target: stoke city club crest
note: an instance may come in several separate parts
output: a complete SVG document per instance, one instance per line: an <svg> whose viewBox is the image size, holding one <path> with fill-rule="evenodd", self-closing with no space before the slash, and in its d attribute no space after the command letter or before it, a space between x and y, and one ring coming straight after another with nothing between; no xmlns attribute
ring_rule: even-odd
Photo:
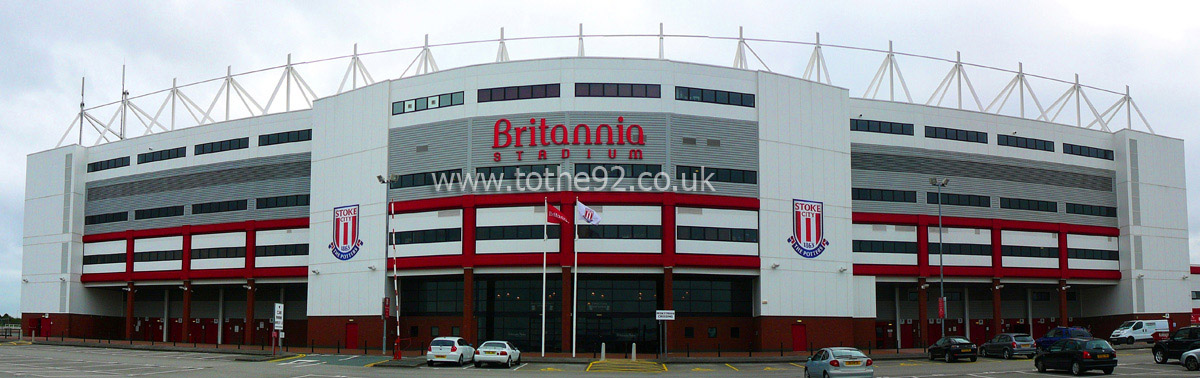
<svg viewBox="0 0 1200 378"><path fill-rule="evenodd" d="M338 207L333 210L333 241L329 246L334 256L340 260L348 260L352 258L356 255L363 243L359 238L359 205L346 206Z"/></svg>
<svg viewBox="0 0 1200 378"><path fill-rule="evenodd" d="M825 239L824 230L823 203L819 202L793 199L793 235L787 239L794 250L800 255L806 258L814 258L822 254L829 242Z"/></svg>

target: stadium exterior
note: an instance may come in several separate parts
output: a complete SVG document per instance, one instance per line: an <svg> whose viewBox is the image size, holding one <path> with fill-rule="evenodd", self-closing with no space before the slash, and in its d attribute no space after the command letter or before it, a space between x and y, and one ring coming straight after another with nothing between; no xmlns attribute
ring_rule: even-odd
<svg viewBox="0 0 1200 378"><path fill-rule="evenodd" d="M1104 335L1125 319L1167 317L1182 326L1192 312L1182 140L1126 128L1112 132L989 113L852 97L845 88L773 73L656 59L574 57L489 63L380 82L314 101L313 108L213 123L88 147L70 145L29 155L27 165L22 307L25 334L75 337L267 344L274 303L285 303L286 344L378 348L384 330L415 348L437 336L460 335L470 340L507 339L531 351L540 345L543 251L548 259L548 350L571 350L573 285L578 285L577 346L581 352L632 342L652 351L659 341L655 310L677 310L665 337L671 350L795 350L834 345L883 348L924 346L942 334L938 318L939 275L945 275L946 331L980 342L1001 330L1041 332L1056 324L1081 325ZM432 182L441 174L553 172L585 176L617 165L629 176L619 189L588 184L529 189L522 180L503 180L500 187L446 188ZM599 226L546 227L545 202L570 214L582 202L603 218ZM687 187L688 174L702 168L712 185ZM636 188L642 171L670 187ZM383 298L399 298L386 319L381 316ZM944 187L931 186L931 178L949 179Z"/></svg>

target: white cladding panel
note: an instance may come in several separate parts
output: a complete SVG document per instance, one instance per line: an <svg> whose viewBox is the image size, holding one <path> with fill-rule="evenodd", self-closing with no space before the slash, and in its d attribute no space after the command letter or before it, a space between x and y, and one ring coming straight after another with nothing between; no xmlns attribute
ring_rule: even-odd
<svg viewBox="0 0 1200 378"><path fill-rule="evenodd" d="M1067 242L1068 248L1094 249L1099 250L1118 250L1118 237L1104 236L1085 235L1067 234Z"/></svg>
<svg viewBox="0 0 1200 378"><path fill-rule="evenodd" d="M696 208L676 207L676 224L680 226L695 226L729 228L733 228L758 229L758 212L746 210L735 210L704 208Z"/></svg>
<svg viewBox="0 0 1200 378"><path fill-rule="evenodd" d="M992 256L968 255L961 255L945 254L945 266L992 266ZM929 262L930 266L936 266L940 264L940 259L936 249L929 254ZM950 243L948 240L946 243Z"/></svg>
<svg viewBox="0 0 1200 378"><path fill-rule="evenodd" d="M122 253L126 253L126 240L115 240L115 241L84 243L83 253L85 256L94 255L100 255Z"/></svg>
<svg viewBox="0 0 1200 378"><path fill-rule="evenodd" d="M876 253L854 252L853 256L855 264L870 264L893 265L917 265L917 254L887 253Z"/></svg>
<svg viewBox="0 0 1200 378"><path fill-rule="evenodd" d="M120 263L96 264L83 265L82 270L83 274L102 273L126 272L126 264L122 262Z"/></svg>
<svg viewBox="0 0 1200 378"><path fill-rule="evenodd" d="M589 204L584 204L594 209L601 217L601 225L661 225L661 207L655 206L617 206L611 205Z"/></svg>
<svg viewBox="0 0 1200 378"><path fill-rule="evenodd" d="M256 246L277 245L300 244L305 244L309 242L309 229L305 228L299 229L270 230L264 231L256 231L255 242Z"/></svg>
<svg viewBox="0 0 1200 378"><path fill-rule="evenodd" d="M853 236L854 240L888 241L904 242L917 242L917 227L904 225L868 224L853 224Z"/></svg>
<svg viewBox="0 0 1200 378"><path fill-rule="evenodd" d="M1004 267L1025 268L1059 268L1059 258L1053 258L1021 257L1011 256L1002 256L1002 263Z"/></svg>
<svg viewBox="0 0 1200 378"><path fill-rule="evenodd" d="M754 256L758 256L758 243L740 242L707 241L687 240L677 240L676 245L676 252L682 254L702 254L725 255Z"/></svg>
<svg viewBox="0 0 1200 378"><path fill-rule="evenodd" d="M1067 264L1070 269L1110 270L1116 270L1120 269L1120 261L1087 259L1079 259L1069 258Z"/></svg>
<svg viewBox="0 0 1200 378"><path fill-rule="evenodd" d="M963 228L956 228L946 227L944 232L941 235L943 242L949 244L955 243L968 244L991 244L991 231L987 229ZM937 243L939 239L938 227L928 227L928 231L929 243Z"/></svg>
<svg viewBox="0 0 1200 378"><path fill-rule="evenodd" d="M1003 230L1001 234L1002 245L1017 246L1045 247L1058 248L1058 233L1032 232Z"/></svg>
<svg viewBox="0 0 1200 378"><path fill-rule="evenodd" d="M482 208L476 209L476 226L480 227L514 225L541 225L546 223L546 216L545 207L541 206L522 206L517 207ZM426 229L438 227L422 227Z"/></svg>
<svg viewBox="0 0 1200 378"><path fill-rule="evenodd" d="M302 256L281 256L259 257L255 257L255 267L260 267L264 268L269 267L286 267L307 266L309 261L308 256Z"/></svg>
<svg viewBox="0 0 1200 378"><path fill-rule="evenodd" d="M140 252L161 251L182 250L182 236L169 236L167 237L135 239L134 242L134 252L136 253Z"/></svg>
<svg viewBox="0 0 1200 378"><path fill-rule="evenodd" d="M191 246L193 250L197 249L231 247L245 247L245 232L235 232L233 233L207 234L192 235ZM258 243L256 238L256 244Z"/></svg>
<svg viewBox="0 0 1200 378"><path fill-rule="evenodd" d="M245 258L214 258L212 259L195 259L191 261L191 269L195 270L216 269L224 269L245 268Z"/></svg>
<svg viewBox="0 0 1200 378"><path fill-rule="evenodd" d="M461 209L398 214L394 215L390 223L393 232L434 229L453 228L462 228L463 222ZM390 247L388 253L388 257L414 257L425 256L458 255L462 254L462 242L457 240L452 242L424 243L415 244L397 245ZM486 209L477 209L477 218L481 211Z"/></svg>
<svg viewBox="0 0 1200 378"><path fill-rule="evenodd" d="M165 271L180 270L182 267L182 260L171 260L169 261L156 261L134 262L134 272L157 271Z"/></svg>

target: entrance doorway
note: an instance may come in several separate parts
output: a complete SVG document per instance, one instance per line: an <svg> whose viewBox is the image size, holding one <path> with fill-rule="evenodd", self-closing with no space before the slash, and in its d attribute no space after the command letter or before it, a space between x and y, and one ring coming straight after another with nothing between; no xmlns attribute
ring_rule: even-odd
<svg viewBox="0 0 1200 378"><path fill-rule="evenodd" d="M807 334L806 325L804 324L793 324L791 328L792 338L792 351L797 351L808 350Z"/></svg>

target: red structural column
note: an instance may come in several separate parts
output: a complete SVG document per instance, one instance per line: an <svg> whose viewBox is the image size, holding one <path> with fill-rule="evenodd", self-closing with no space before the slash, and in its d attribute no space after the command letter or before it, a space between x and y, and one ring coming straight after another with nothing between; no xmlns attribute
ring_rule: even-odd
<svg viewBox="0 0 1200 378"><path fill-rule="evenodd" d="M191 334L190 329L191 319L190 315L191 307L192 289L189 281L183 281L183 310L181 318L181 330L182 342L186 343L191 341Z"/></svg>
<svg viewBox="0 0 1200 378"><path fill-rule="evenodd" d="M918 323L920 338L920 342L922 346L928 344L928 299L926 278L920 277L918 280Z"/></svg>
<svg viewBox="0 0 1200 378"><path fill-rule="evenodd" d="M244 266L245 278L249 279L254 277L253 272L255 267L256 243L256 225L254 221L248 221L245 231L245 257Z"/></svg>
<svg viewBox="0 0 1200 378"><path fill-rule="evenodd" d="M561 351L566 352L571 350L572 312L572 272L571 267L574 262L574 248L575 228L570 226L561 228L560 237L560 264L562 268L562 284L560 314L561 312ZM561 198L563 212L574 219L575 198L573 192L563 192Z"/></svg>
<svg viewBox="0 0 1200 378"><path fill-rule="evenodd" d="M994 221L991 228L991 249L992 261L993 275L995 278L999 278L1003 277L1003 271L1002 267L1003 263L1002 252L1002 246L1003 244L1001 227Z"/></svg>
<svg viewBox="0 0 1200 378"><path fill-rule="evenodd" d="M134 261L135 241L133 237L133 233L131 230L125 232L126 248L126 264L125 277L126 281L132 281L132 276L134 268Z"/></svg>
<svg viewBox="0 0 1200 378"><path fill-rule="evenodd" d="M1059 326L1068 326L1069 324L1068 320L1069 316L1067 302L1067 293L1065 289L1066 285L1066 280L1060 280L1058 289L1059 303Z"/></svg>
<svg viewBox="0 0 1200 378"><path fill-rule="evenodd" d="M922 277L927 277L930 275L929 254L929 240L928 219L924 216L919 216L918 221L917 228L918 258L917 262L919 275Z"/></svg>
<svg viewBox="0 0 1200 378"><path fill-rule="evenodd" d="M1000 286L1000 281L997 277L992 280L992 317L993 315L992 324L992 331L988 338L993 337L1003 331L1002 322L1002 300L1001 291L1003 290Z"/></svg>
<svg viewBox="0 0 1200 378"><path fill-rule="evenodd" d="M465 267L463 273L464 285L462 327L462 337L470 342L477 344L484 340L475 340L474 325L475 325L474 308L474 284L473 267Z"/></svg>
<svg viewBox="0 0 1200 378"><path fill-rule="evenodd" d="M661 249L664 267L671 268L675 265L676 239L676 211L675 198L673 193L667 193L664 198L664 202L661 208L661 233L662 237L661 242Z"/></svg>
<svg viewBox="0 0 1200 378"><path fill-rule="evenodd" d="M255 323L254 317L255 287L254 279L248 279L247 284L246 299L245 324L243 335L243 344L253 344L253 330Z"/></svg>
<svg viewBox="0 0 1200 378"><path fill-rule="evenodd" d="M1067 232L1065 230L1065 225L1060 224L1058 234L1059 265L1060 279L1064 280L1069 278L1068 254Z"/></svg>
<svg viewBox="0 0 1200 378"><path fill-rule="evenodd" d="M135 289L133 282L127 282L126 291L125 323L125 338L130 341L133 337L134 321L134 311Z"/></svg>
<svg viewBox="0 0 1200 378"><path fill-rule="evenodd" d="M192 237L190 230L191 226L184 225L181 232L182 240L181 263L181 277L185 282L190 280L191 260L191 255L190 257ZM187 332L182 332L186 335Z"/></svg>

